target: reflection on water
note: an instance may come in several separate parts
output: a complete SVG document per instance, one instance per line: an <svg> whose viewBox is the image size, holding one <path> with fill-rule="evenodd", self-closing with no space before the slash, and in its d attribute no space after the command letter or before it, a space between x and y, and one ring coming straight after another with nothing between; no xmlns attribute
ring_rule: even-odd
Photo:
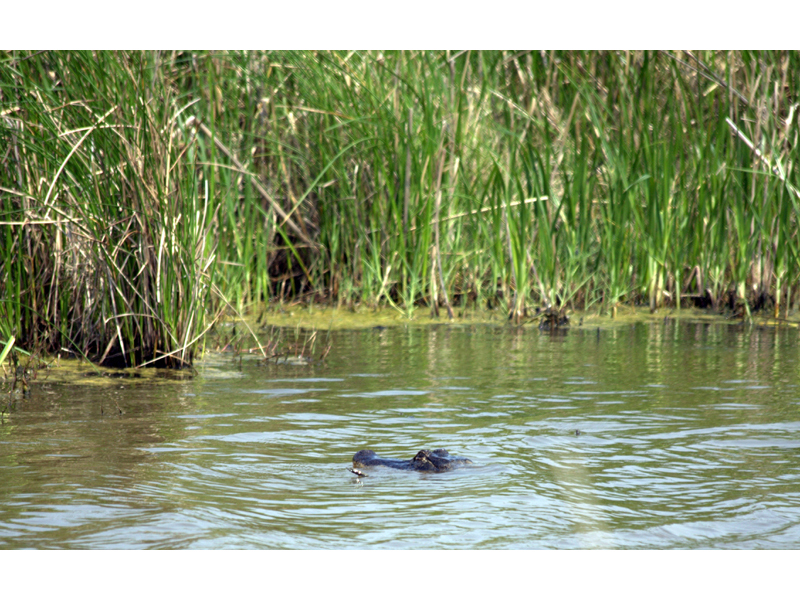
<svg viewBox="0 0 800 600"><path fill-rule="evenodd" d="M578 328L560 336L490 326L409 328L332 333L333 351L322 365L259 365L214 355L201 364L197 378L92 379L39 381L0 427L0 548L796 548L800 542L800 378L797 331L672 322L598 331ZM369 446L382 456L409 459L421 448L443 448L472 459L476 465L441 474L405 472L375 466L361 479L346 470L355 452Z"/></svg>

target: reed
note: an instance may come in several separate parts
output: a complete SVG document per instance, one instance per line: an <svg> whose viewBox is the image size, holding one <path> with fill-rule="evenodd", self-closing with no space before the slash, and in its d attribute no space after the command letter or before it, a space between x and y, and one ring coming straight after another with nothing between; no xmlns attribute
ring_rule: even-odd
<svg viewBox="0 0 800 600"><path fill-rule="evenodd" d="M6 153L2 171L2 223L6 240L1 251L3 303L0 307L6 335L14 335L19 343L91 356L103 364L189 366L198 336L204 328L210 285L215 264L212 229L217 209L209 204L209 191L214 179L199 176L190 132L181 126L181 114L191 101L174 91L168 74L155 65L158 54L44 53L27 60L14 54L2 62L3 128L0 132Z"/></svg>
<svg viewBox="0 0 800 600"><path fill-rule="evenodd" d="M342 306L389 304L411 319L421 305L433 310L489 304L520 321L535 306L616 311L623 303L658 308L694 304L745 312L767 307L787 315L799 282L797 127L800 56L794 52L404 52L333 52L7 53L0 56L0 168L2 337L27 347L34 339L129 364L189 362L194 342L226 300L238 311L269 301L334 302Z"/></svg>

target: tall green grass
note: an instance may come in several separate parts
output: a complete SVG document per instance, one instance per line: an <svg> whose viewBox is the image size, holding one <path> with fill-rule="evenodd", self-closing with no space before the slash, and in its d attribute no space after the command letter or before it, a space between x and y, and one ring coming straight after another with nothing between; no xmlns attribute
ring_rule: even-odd
<svg viewBox="0 0 800 600"><path fill-rule="evenodd" d="M209 203L214 171L198 171L199 157L190 132L181 126L181 114L193 100L175 91L171 73L156 67L158 55L80 52L5 57L2 68L3 127L0 131L4 153L0 207L4 241L0 249L2 270L0 314L4 335L17 337L18 343L90 356L105 364L182 366L190 364L197 338L204 326L215 264L213 227L217 206Z"/></svg>
<svg viewBox="0 0 800 600"><path fill-rule="evenodd" d="M239 310L266 301L324 301L346 306L388 304L411 318L420 307L449 309L489 303L519 321L535 307L615 310L624 303L658 307L694 304L746 311L768 307L785 317L798 289L798 100L800 57L796 52L330 52L8 53L0 56L2 276L2 335L26 344L44 335L51 347L72 345L84 352L136 365L171 352L170 361L186 360L209 312L229 301Z"/></svg>

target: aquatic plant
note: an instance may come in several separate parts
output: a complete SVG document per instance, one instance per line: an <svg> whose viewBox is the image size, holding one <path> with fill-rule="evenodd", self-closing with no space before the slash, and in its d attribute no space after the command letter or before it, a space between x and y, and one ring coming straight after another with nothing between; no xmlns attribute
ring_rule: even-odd
<svg viewBox="0 0 800 600"><path fill-rule="evenodd" d="M309 286L336 296L340 281L348 279L362 301L396 301L410 311L414 303L446 303L442 289L454 297L491 296L502 290L501 303L512 316L522 314L527 302L561 306L569 300L584 307L599 301L612 310L621 302L647 303L653 311L665 304L680 306L680 297L701 304L758 306L769 300L778 308L796 246L796 106L796 53L470 53L290 53L276 55L274 82L292 81L269 100L277 121L292 123L292 147L304 149L296 167L326 169L325 187L284 189L285 196L305 198L303 220L317 227L321 261L309 261ZM762 149L755 148L748 137L759 137Z"/></svg>
<svg viewBox="0 0 800 600"><path fill-rule="evenodd" d="M192 131L184 126L181 117L192 100L174 92L169 74L151 64L159 55L79 52L5 56L1 73L3 126L0 131L4 150L0 204L4 241L0 248L3 332L30 346L37 339L49 348L91 356L104 364L184 366L190 364L197 339L203 330L215 262L213 227L217 208L208 204L215 174L199 178Z"/></svg>
<svg viewBox="0 0 800 600"><path fill-rule="evenodd" d="M622 304L726 307L737 315L768 307L785 317L797 296L799 279L797 126L800 55L794 52L403 52L13 52L0 55L0 172L2 335L24 344L44 336L52 348L70 347L102 359L129 364L185 364L214 310L228 303L238 311L268 301L390 305L410 318L421 305L434 311L486 304L521 322L534 306L556 309L600 307L613 313Z"/></svg>

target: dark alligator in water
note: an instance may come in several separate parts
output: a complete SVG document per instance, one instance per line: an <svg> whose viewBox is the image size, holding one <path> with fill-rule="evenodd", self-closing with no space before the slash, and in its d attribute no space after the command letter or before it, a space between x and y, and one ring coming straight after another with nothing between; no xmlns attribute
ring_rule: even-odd
<svg viewBox="0 0 800 600"><path fill-rule="evenodd" d="M397 469L432 472L439 472L448 471L464 465L472 464L471 460L450 455L447 450L437 449L432 451L426 450L421 450L410 460L393 459L379 457L374 451L365 449L357 452L353 458L353 467L360 468L379 465Z"/></svg>

